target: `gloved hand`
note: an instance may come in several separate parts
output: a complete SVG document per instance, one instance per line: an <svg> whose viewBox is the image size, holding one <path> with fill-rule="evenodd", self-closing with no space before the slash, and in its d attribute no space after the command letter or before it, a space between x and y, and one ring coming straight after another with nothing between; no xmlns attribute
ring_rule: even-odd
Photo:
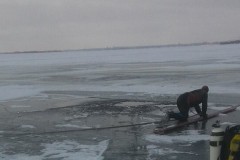
<svg viewBox="0 0 240 160"><path fill-rule="evenodd" d="M200 113L199 115L205 119L207 119L208 115L205 113L206 114Z"/></svg>

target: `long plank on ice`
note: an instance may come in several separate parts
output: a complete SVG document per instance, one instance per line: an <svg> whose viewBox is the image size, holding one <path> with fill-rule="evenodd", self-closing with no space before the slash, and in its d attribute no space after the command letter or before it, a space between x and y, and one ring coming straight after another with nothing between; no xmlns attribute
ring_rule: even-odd
<svg viewBox="0 0 240 160"><path fill-rule="evenodd" d="M176 123L171 124L168 126L158 127L154 129L154 133L157 134L165 134L170 132L187 125L195 123L199 121L207 120L205 119L204 118L197 115L195 116L189 117L187 121L182 122L178 121L176 121ZM222 114L231 112L235 110L239 106L235 106L231 107L221 110L211 113L209 113L207 119L210 119L216 117L220 114L222 113Z"/></svg>

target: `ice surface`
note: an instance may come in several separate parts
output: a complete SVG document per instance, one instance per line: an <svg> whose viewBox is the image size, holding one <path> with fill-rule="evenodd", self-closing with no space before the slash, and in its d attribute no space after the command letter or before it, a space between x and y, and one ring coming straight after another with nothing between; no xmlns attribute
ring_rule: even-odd
<svg viewBox="0 0 240 160"><path fill-rule="evenodd" d="M32 106L24 105L12 105L9 107L14 108L27 108Z"/></svg>
<svg viewBox="0 0 240 160"><path fill-rule="evenodd" d="M65 52L53 53L40 53L0 54L0 73L1 77L0 86L0 101L4 102L3 106L10 106L9 111L16 112L20 110L24 111L34 107L53 107L64 106L74 106L74 103L66 103L69 101L105 96L105 98L119 97L120 92L126 96L145 95L156 97L160 95L170 94L175 95L183 92L201 87L203 85L209 85L210 89L210 93L223 94L227 93L232 94L240 94L240 74L238 74L240 69L240 44L233 45L212 45L138 49L112 50L84 51ZM22 152L5 145L16 145L17 141L12 143L3 141L2 146L0 146L0 159L9 160L16 159L20 160L61 159L71 160L80 159L88 159L92 160L103 159L103 153L108 148L109 141L107 140L96 143L96 141L100 136L103 140L109 137L98 135L94 135L93 141L82 144L77 140L81 140L81 137L75 141L70 138L60 141L57 139L52 143L41 142L40 154L35 155L21 154ZM113 149L118 149L122 153L121 147L113 148L119 144L118 138L120 138L123 147L128 146L135 151L132 147L139 144L132 145L128 143L137 140L136 136L143 135L141 141L146 142L148 156L144 151L143 153L149 160L155 155L169 155L173 159L178 159L174 155L185 154L195 155L196 150L187 151L181 150L177 147L187 148L195 145L195 143L202 141L208 141L211 136L202 134L202 131L190 130L178 134L170 135L160 135L149 134L149 130L143 133L133 130L134 136L129 136L132 132L128 127L123 133L123 137L115 137L111 141ZM76 113L74 112L64 116L62 121L53 124L53 127L76 128L87 128L87 126L76 125L78 119L92 117L88 114L82 113ZM22 129L32 129L35 127L24 121L23 125L18 125ZM130 106L141 105L137 102L118 103L123 106L126 105ZM104 127L103 123L99 121L98 123L91 125L97 128ZM23 120L27 120L28 113L22 112L24 116L20 117ZM224 109L216 105L216 107L210 105L211 109L219 110ZM149 117L143 117L143 121L154 121ZM161 111L154 113L157 115L164 115ZM173 144L179 144L174 148L169 147ZM171 104L164 107L177 107ZM140 102L145 105L152 105L149 103ZM9 147L11 154L6 154ZM121 131L112 134L117 136ZM55 113L53 109L49 114ZM93 113L100 113L100 111L94 111ZM157 106L162 109L161 105Z"/></svg>
<svg viewBox="0 0 240 160"><path fill-rule="evenodd" d="M92 128L87 126L82 126L70 124L59 124L54 126L59 127L61 127L66 128L64 127L71 128L84 128L82 129Z"/></svg>
<svg viewBox="0 0 240 160"><path fill-rule="evenodd" d="M37 128L35 126L31 125L25 125L27 124L19 126L22 128L32 129Z"/></svg>
<svg viewBox="0 0 240 160"><path fill-rule="evenodd" d="M210 109L217 110L223 110L229 108L229 106L225 107L217 106L219 107L213 106L209 106L211 107L207 107Z"/></svg>
<svg viewBox="0 0 240 160"><path fill-rule="evenodd" d="M187 130L189 131L184 131L184 133L177 135L161 135L161 136L154 134L150 134L145 136L145 139L148 141L155 143L180 143L178 142L187 143L194 143L198 141L207 140L209 140L210 136L208 135L200 134L201 131L195 130Z"/></svg>
<svg viewBox="0 0 240 160"><path fill-rule="evenodd" d="M61 158L65 160L77 160L75 159L84 160L100 160L104 158L102 155L107 148L109 143L108 140L107 140L99 142L100 143L96 145L83 145L73 141L69 141L57 142L50 144L44 144L42 145L46 148L42 150L43 154L43 157L54 158Z"/></svg>
<svg viewBox="0 0 240 160"><path fill-rule="evenodd" d="M236 125L236 123L228 122L225 122L221 123L221 125Z"/></svg>
<svg viewBox="0 0 240 160"><path fill-rule="evenodd" d="M1 91L0 96L0 100L14 99L16 98L28 96L31 96L41 92L42 90L31 85L9 85L1 86L1 82L0 85L0 89ZM0 56L1 58L1 54Z"/></svg>
<svg viewBox="0 0 240 160"><path fill-rule="evenodd" d="M147 146L148 154L148 158L146 159L151 160L156 158L152 158L153 156L158 157L162 155L167 155L174 156L171 154L186 154L197 155L197 154L191 151L182 151L166 147L161 147L165 144L167 144L172 145L170 144L178 145L183 147L187 147L192 146L190 145L199 141L208 141L210 138L210 136L208 135L201 134L201 130L187 130L182 132L177 135L162 135L150 134L145 136L145 140L153 144L151 144ZM174 159L177 157L171 157Z"/></svg>
<svg viewBox="0 0 240 160"><path fill-rule="evenodd" d="M81 51L52 53L40 53L0 54L0 72L1 76L0 89L0 100L16 99L21 97L42 95L47 91L67 91L71 90L84 91L100 91L129 92L127 93L141 92L155 94L177 94L187 90L191 90L206 84L210 86L210 93L240 93L239 86L239 75L233 73L240 69L240 45L237 44L233 45L210 45L196 46L137 49L113 50ZM228 74L234 74L234 77L229 78ZM117 77L114 79L107 79L111 77ZM181 72L186 76L182 77Z"/></svg>
<svg viewBox="0 0 240 160"><path fill-rule="evenodd" d="M43 147L41 155L33 155L21 154L9 155L2 153L0 153L0 158L4 159L5 160L11 160L15 159L20 160L34 160L51 159L72 160L101 160L105 158L102 155L107 148L110 141L106 140L102 141L95 145L85 145L78 143L74 141L69 141L65 140L65 141L46 144L42 144Z"/></svg>
<svg viewBox="0 0 240 160"><path fill-rule="evenodd" d="M192 152L187 152L177 151L170 148L159 148L159 146L154 145L150 145L148 146L147 147L147 148L149 152L149 157L152 157L150 156L155 154L159 155L174 154L196 154Z"/></svg>

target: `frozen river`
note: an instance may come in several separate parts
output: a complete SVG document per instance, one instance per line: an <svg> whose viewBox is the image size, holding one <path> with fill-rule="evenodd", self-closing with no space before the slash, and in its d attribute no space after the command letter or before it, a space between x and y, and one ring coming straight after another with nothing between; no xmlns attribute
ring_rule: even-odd
<svg viewBox="0 0 240 160"><path fill-rule="evenodd" d="M240 91L240 44L230 45L210 45L175 47L108 50L77 51L67 52L1 54L0 55L0 115L0 159L13 160L11 159L24 160L28 159L35 160L70 160L125 159L146 159L150 160L161 159L208 159L209 149L208 143L211 126L216 119L210 120L206 124L199 123L169 135L161 136L153 134L154 124L138 126L97 130L92 128L98 128L134 124L161 120L167 110L176 107L175 101L178 95L183 92L199 88L203 85L208 85L210 89L209 96L209 109L217 109L231 105L239 105ZM236 111L229 116L224 114L217 118L224 124L239 123L240 119L232 118L240 112ZM82 130L77 132L73 130Z"/></svg>

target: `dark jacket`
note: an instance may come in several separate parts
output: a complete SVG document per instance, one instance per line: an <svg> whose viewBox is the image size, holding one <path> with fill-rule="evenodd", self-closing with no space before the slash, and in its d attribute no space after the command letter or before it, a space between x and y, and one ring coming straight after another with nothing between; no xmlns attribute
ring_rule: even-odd
<svg viewBox="0 0 240 160"><path fill-rule="evenodd" d="M185 94L180 95L177 101L178 109L179 107L180 112L188 115L188 112L191 107L194 107L197 113L201 115L206 115L207 107L208 97L208 93L205 91L201 89L196 89L198 90L192 90L194 91L183 93ZM199 105L201 102L202 104L202 110Z"/></svg>

